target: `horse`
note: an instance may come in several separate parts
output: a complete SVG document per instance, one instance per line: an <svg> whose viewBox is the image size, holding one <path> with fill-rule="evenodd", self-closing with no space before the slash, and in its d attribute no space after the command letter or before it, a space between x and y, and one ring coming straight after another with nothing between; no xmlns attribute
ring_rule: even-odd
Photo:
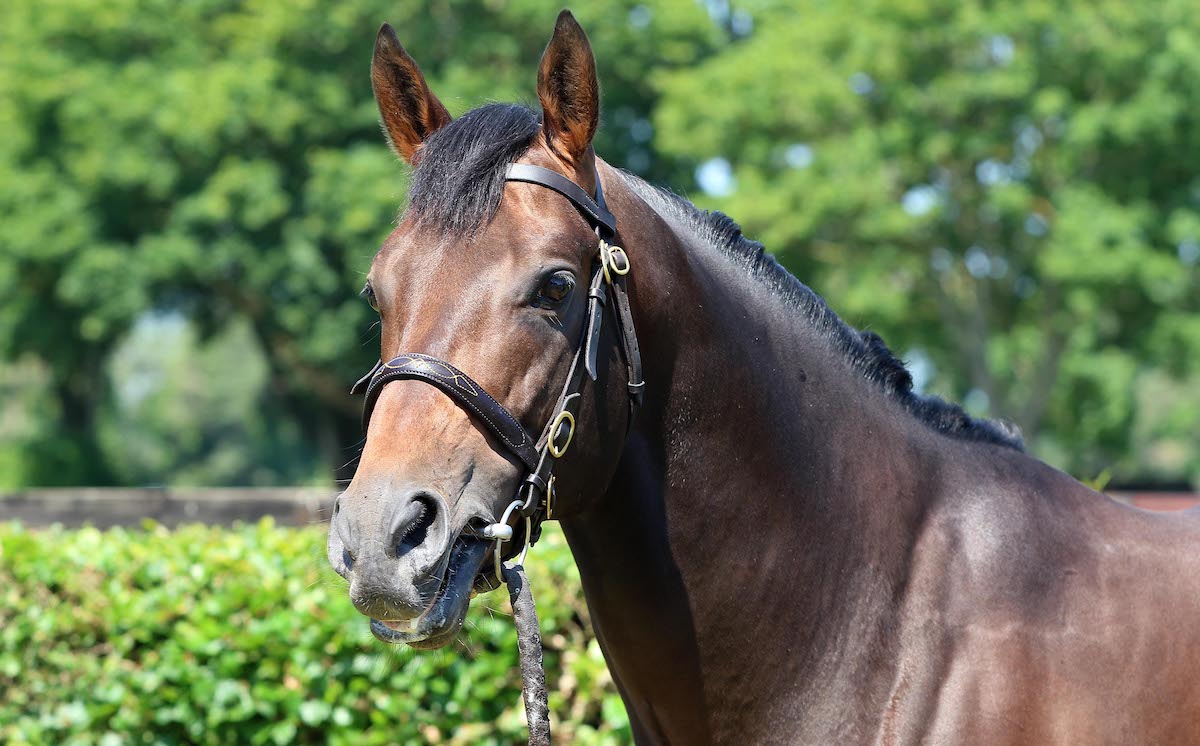
<svg viewBox="0 0 1200 746"><path fill-rule="evenodd" d="M1200 523L1194 515L1150 514L1109 499L1027 454L1016 430L914 391L911 376L878 336L854 330L732 222L604 162L591 147L601 113L595 59L584 31L565 10L541 59L537 77L539 110L491 103L453 120L389 25L380 28L370 77L388 142L412 168L407 208L372 261L363 294L381 317L381 365L374 372L366 439L354 478L337 500L327 545L330 564L349 581L348 597L382 639L428 650L449 644L461 625L472 592L495 587L494 565L534 537L529 517L558 519L576 561L595 631L639 743L1200 743ZM535 485L527 455L508 440L545 424L534 457L557 444L552 485ZM621 291L640 346L640 381L633 371L622 316L606 285ZM541 181L512 179L514 165L542 174ZM575 371L592 330L588 375ZM614 233L604 233L595 207L615 218ZM486 393L492 401L477 411L462 402ZM559 394L568 380L580 380L567 405Z"/></svg>

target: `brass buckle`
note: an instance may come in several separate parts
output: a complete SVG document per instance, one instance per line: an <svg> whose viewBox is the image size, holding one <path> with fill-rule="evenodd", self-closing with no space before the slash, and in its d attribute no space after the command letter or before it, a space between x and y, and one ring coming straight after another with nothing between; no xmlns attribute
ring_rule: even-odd
<svg viewBox="0 0 1200 746"><path fill-rule="evenodd" d="M563 409L556 417L552 423L549 432L549 437L547 446L552 456L557 459L561 457L567 450L572 440L575 427L575 420L570 411ZM560 448L556 442L560 427L565 422L569 427L566 440Z"/></svg>
<svg viewBox="0 0 1200 746"><path fill-rule="evenodd" d="M628 255L622 247L610 244L602 239L599 245L601 266L606 281L611 285L614 281L612 275L623 276L627 275L631 269L631 265Z"/></svg>
<svg viewBox="0 0 1200 746"><path fill-rule="evenodd" d="M551 520L553 517L553 508L555 497L555 476L551 473L547 486L545 499L546 501L546 520Z"/></svg>

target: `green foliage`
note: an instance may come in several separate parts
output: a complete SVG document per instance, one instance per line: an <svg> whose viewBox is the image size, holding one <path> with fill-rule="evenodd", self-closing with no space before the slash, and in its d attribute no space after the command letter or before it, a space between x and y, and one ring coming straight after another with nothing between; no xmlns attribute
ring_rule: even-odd
<svg viewBox="0 0 1200 746"><path fill-rule="evenodd" d="M374 639L325 561L323 529L278 529L265 520L257 525L226 529L191 526L172 531L151 524L140 530L29 531L13 524L0 524L0 740L13 744L205 743L285 744L516 743L525 739L516 646L505 593L497 592L476 599L459 642L444 651L426 652L388 648ZM575 566L560 534L551 530L530 554L529 568L544 635L552 724L558 740L583 744L628 742L628 723L596 643L592 642Z"/></svg>
<svg viewBox="0 0 1200 746"><path fill-rule="evenodd" d="M268 364L246 324L238 321L206 340L197 340L194 327L177 315L145 316L116 347L109 367L113 378L112 401L103 411L97 427L99 448L119 481L134 484L153 483L168 473L174 485L197 485L211 482L248 485L321 483L328 480L329 464L303 462L271 449L293 448L299 453L306 453L301 432L269 429L282 423L262 417L255 406L268 377Z"/></svg>
<svg viewBox="0 0 1200 746"><path fill-rule="evenodd" d="M1200 484L1200 430L1194 398L1182 391L1200 389L1200 20L1192 0L1149 3L1083 0L1054 5L1035 0L995 3L932 0L786 3L756 0L738 6L753 22L753 33L699 65L657 76L662 97L655 111L656 147L675 158L726 159L734 178L703 201L734 216L853 324L871 326L895 347L932 367L929 389L972 404L976 412L1013 419L1025 430L1033 452L1083 475L1095 474L1111 462L1115 479L1190 479ZM1146 467L1147 450L1164 456L1171 468ZM1164 394L1173 402L1157 411L1151 401Z"/></svg>

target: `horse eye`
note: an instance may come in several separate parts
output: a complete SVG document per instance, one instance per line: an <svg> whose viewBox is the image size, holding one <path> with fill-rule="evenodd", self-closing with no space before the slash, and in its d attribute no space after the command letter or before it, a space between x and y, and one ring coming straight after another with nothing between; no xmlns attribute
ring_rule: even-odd
<svg viewBox="0 0 1200 746"><path fill-rule="evenodd" d="M535 303L538 307L547 308L554 308L561 304L569 295L575 284L573 277L568 272L558 272L547 278L539 289Z"/></svg>
<svg viewBox="0 0 1200 746"><path fill-rule="evenodd" d="M378 313L379 311L378 303L372 286L369 281L364 286L359 295L366 300L370 307Z"/></svg>

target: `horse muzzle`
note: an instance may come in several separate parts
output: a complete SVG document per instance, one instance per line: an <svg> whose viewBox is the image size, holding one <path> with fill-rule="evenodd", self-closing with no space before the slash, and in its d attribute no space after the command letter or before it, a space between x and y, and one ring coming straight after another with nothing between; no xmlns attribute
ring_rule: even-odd
<svg viewBox="0 0 1200 746"><path fill-rule="evenodd" d="M371 619L370 628L375 637L383 642L394 644L405 643L420 649L435 649L448 644L461 628L467 612L475 579L485 561L490 555L491 543L479 539L462 536L457 539L452 548L439 589L425 611L415 618L404 620Z"/></svg>

